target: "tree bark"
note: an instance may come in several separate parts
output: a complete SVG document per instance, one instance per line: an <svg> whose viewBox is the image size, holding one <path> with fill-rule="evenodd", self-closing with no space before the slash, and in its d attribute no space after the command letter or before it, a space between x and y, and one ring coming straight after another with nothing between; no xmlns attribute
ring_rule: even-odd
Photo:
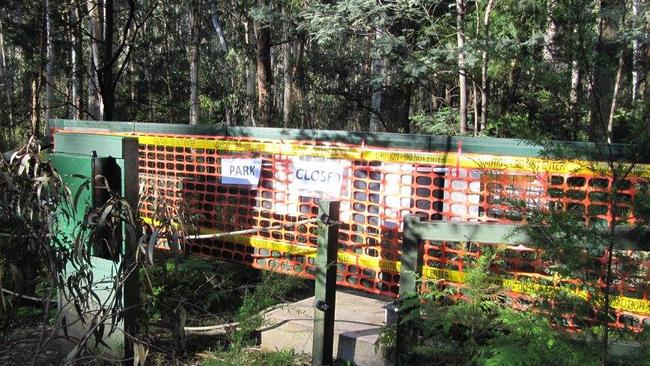
<svg viewBox="0 0 650 366"><path fill-rule="evenodd" d="M584 99L582 90L583 90L582 86L583 72L581 64L579 60L581 56L576 52L572 56L573 59L571 63L571 80L569 100L570 105L571 119L573 125L577 127L580 123L580 107ZM580 39L580 26L575 24L573 32L576 35L576 39ZM577 139L578 135L578 128L573 128L570 137L573 140Z"/></svg>
<svg viewBox="0 0 650 366"><path fill-rule="evenodd" d="M460 128L460 133L463 134L467 132L467 87L465 63L465 35L464 31L465 13L465 0L456 0L457 16L456 20L457 30L458 56L459 93L459 106Z"/></svg>
<svg viewBox="0 0 650 366"><path fill-rule="evenodd" d="M286 42L283 46L283 84L283 127L290 127L292 118L293 110L292 90L293 86L292 63L292 42ZM289 39L290 31L290 23L286 9L283 9L283 14L285 18L283 22L283 35L284 39Z"/></svg>
<svg viewBox="0 0 650 366"><path fill-rule="evenodd" d="M484 47L482 52L481 75L481 112L480 129L482 130L486 129L488 114L488 106L490 94L488 79L489 47L489 33L490 17L494 4L494 0L488 0L484 13L483 24L484 32Z"/></svg>
<svg viewBox="0 0 650 366"><path fill-rule="evenodd" d="M43 71L45 51L47 40L45 32L41 31L40 38L39 36L38 58L37 62L32 63L36 69L32 71L32 75L30 89L31 102L30 119L31 134L37 137L41 137L40 112L41 114L40 97L43 80Z"/></svg>
<svg viewBox="0 0 650 366"><path fill-rule="evenodd" d="M45 110L45 124L47 125L51 117L51 110L53 102L52 88L53 78L53 56L52 27L53 18L51 0L45 0L45 12L46 26L45 30L46 46L46 64L45 91L46 95Z"/></svg>
<svg viewBox="0 0 650 366"><path fill-rule="evenodd" d="M259 21L254 21L254 25L256 36L256 51L257 73L258 101L258 113L260 123L264 126L270 126L272 109L272 98L271 94L273 81L271 67L271 37L269 24L263 24ZM267 8L270 6L269 0L257 0L257 6Z"/></svg>
<svg viewBox="0 0 650 366"><path fill-rule="evenodd" d="M610 112L618 61L621 48L619 30L622 23L622 17L624 8L622 0L601 0L600 17L598 23L598 37L595 48L596 54L594 67L590 76L592 103L589 136L591 142L604 142L607 138L607 131L608 119Z"/></svg>
<svg viewBox="0 0 650 366"><path fill-rule="evenodd" d="M384 74L384 60L379 54L378 56L373 57L371 63L371 72L370 83L372 92L371 99L371 107L369 123L369 132L381 132L385 130L381 119L382 101L382 94ZM375 43L380 42L384 31L382 28L377 28L375 32Z"/></svg>
<svg viewBox="0 0 650 366"><path fill-rule="evenodd" d="M168 105L172 106L174 102L174 94L172 88L172 73L170 69L173 64L172 62L170 42L170 35L168 31L168 27L166 22L163 22L163 31L165 35L164 42L164 60L166 61L164 64L164 68L166 83L166 93ZM147 66L144 69L145 78L148 84L147 90L149 93L151 89L149 86L151 80ZM172 113L173 109L168 107L167 118L169 121L173 121L174 117ZM145 56L149 61L153 58L150 55L150 47L148 47ZM147 28L145 24L143 27L143 33L147 35Z"/></svg>
<svg viewBox="0 0 650 366"><path fill-rule="evenodd" d="M545 61L554 67L556 66L555 55L555 43L557 36L558 31L558 27L553 16L555 8L555 0L547 0L547 27L544 36L544 43L542 52L543 60Z"/></svg>
<svg viewBox="0 0 650 366"><path fill-rule="evenodd" d="M476 137L478 134L480 126L479 123L479 116L478 99L478 95L477 86L476 82L472 82L472 99L474 116L473 125L473 135Z"/></svg>
<svg viewBox="0 0 650 366"><path fill-rule="evenodd" d="M632 101L633 103L637 100L639 83L640 81L640 70L639 72L641 61L641 49L639 41L638 36L634 35L632 39L632 66L631 95ZM636 31L638 24L639 10L640 4L640 0L632 0L632 27L633 31Z"/></svg>
<svg viewBox="0 0 650 366"><path fill-rule="evenodd" d="M106 120L114 120L115 96L113 65L114 64L113 57L114 29L114 0L105 0L105 7L103 27L104 35L103 39L102 64L99 73L101 93L104 105L104 113L103 118Z"/></svg>
<svg viewBox="0 0 650 366"><path fill-rule="evenodd" d="M244 125L251 126L256 126L255 120L256 120L254 108L255 100L255 77L256 73L255 69L255 65L252 59L250 58L248 53L246 53L245 77L246 81L246 103L245 105L247 117L245 120ZM253 47L252 43L254 38L254 26L251 26L252 21L244 21L245 41L247 47L251 48Z"/></svg>
<svg viewBox="0 0 650 366"><path fill-rule="evenodd" d="M6 56L6 52L4 38L4 34L1 21L0 22L0 78L2 79L4 87L4 93L6 94L7 104L7 110L8 126L13 128L13 100L12 96L13 90L13 79L9 74L7 68ZM0 121L0 126L2 125L2 121Z"/></svg>
<svg viewBox="0 0 650 366"><path fill-rule="evenodd" d="M310 109L309 100L307 97L307 91L308 93L306 78L303 66L303 60L305 44L305 40L303 36L299 36L296 41L293 42L293 48L292 53L294 58L293 63L292 80L294 84L292 89L295 93L295 98L293 98L296 106L298 106L300 125L301 128L314 128L310 116Z"/></svg>
<svg viewBox="0 0 650 366"><path fill-rule="evenodd" d="M32 135L36 136L40 136L40 110L39 106L40 92L40 85L41 73L37 73L31 81L31 97L30 120L30 131Z"/></svg>
<svg viewBox="0 0 650 366"><path fill-rule="evenodd" d="M88 111L92 118L99 120L104 120L104 104L101 92L98 71L100 63L99 46L103 39L100 23L100 16L99 5L91 0L87 0L88 14L89 12L88 21L90 44L89 71L89 81L88 85L89 99Z"/></svg>
<svg viewBox="0 0 650 366"><path fill-rule="evenodd" d="M70 81L70 94L71 109L69 115L71 119L80 119L83 113L83 59L82 36L81 21L80 23L81 14L80 3L76 0L70 0L70 4L69 19L70 23L73 28L71 34L70 57L71 66Z"/></svg>
<svg viewBox="0 0 650 366"><path fill-rule="evenodd" d="M198 122L199 103L198 100L198 90L199 46L199 0L192 0L191 2L189 16L191 32L190 59L190 106L189 123L195 126Z"/></svg>
<svg viewBox="0 0 650 366"><path fill-rule="evenodd" d="M210 3L211 18L214 29L218 36L222 50L226 55L228 52L228 44L223 31L217 10L215 4L216 0L211 0Z"/></svg>
<svg viewBox="0 0 650 366"><path fill-rule="evenodd" d="M624 61L624 53L622 50L619 57L618 63L612 96L612 98L608 120L607 129L607 142L611 144L613 141L613 132L614 118L617 105L617 100L621 83L622 76L622 72Z"/></svg>

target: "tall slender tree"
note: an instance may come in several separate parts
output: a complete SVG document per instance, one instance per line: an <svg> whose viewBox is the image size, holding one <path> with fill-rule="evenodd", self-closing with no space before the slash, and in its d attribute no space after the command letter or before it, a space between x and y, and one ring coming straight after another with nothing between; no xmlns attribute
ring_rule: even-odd
<svg viewBox="0 0 650 366"><path fill-rule="evenodd" d="M466 5L465 0L456 0L456 24L458 59L459 109L460 131L461 135L467 132L467 78L465 60L465 19Z"/></svg>
<svg viewBox="0 0 650 366"><path fill-rule="evenodd" d="M199 60L199 12L199 0L192 0L190 4L189 17L191 39L189 55L190 55L190 104L189 123L194 125L198 123L199 104L198 97Z"/></svg>

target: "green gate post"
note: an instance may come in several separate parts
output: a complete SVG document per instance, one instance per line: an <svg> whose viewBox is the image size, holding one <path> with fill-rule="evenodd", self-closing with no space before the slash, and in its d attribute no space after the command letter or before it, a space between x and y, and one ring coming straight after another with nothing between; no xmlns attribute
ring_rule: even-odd
<svg viewBox="0 0 650 366"><path fill-rule="evenodd" d="M60 235L71 235L83 219L86 210L101 204L102 198L95 193L94 175L101 174L112 180L111 184L128 202L132 208L138 209L138 138L87 134L68 133L55 135L55 152L49 155L48 159L58 170L75 199L73 203L77 214L73 221L68 223ZM130 266L135 257L136 238L130 236L131 230L127 230L124 223L122 230L121 262L116 258L104 258L95 248L91 248L91 263L95 280L94 289L102 302L111 296L121 296L122 310L122 321L116 325L124 330L124 335L114 334L108 343L113 347L114 356L125 359L127 363L133 363L133 342L129 335L135 335L137 331L137 321L139 289L138 273L136 272L127 278L120 291L111 295L113 278L119 265ZM83 327L78 321L71 321L67 323ZM68 326L68 331L74 334L75 330ZM74 312L69 316L74 320ZM123 355L115 354L123 350ZM72 267L68 271L75 271Z"/></svg>
<svg viewBox="0 0 650 366"><path fill-rule="evenodd" d="M407 340L410 338L410 323L404 321L404 317L408 312L419 311L417 299L418 293L418 276L421 274L423 265L423 247L420 242L421 241L418 226L420 223L420 217L413 215L404 216L403 225L403 237L400 272L399 295L399 307L397 315L397 334L396 341L397 355L397 365L401 364L401 358L404 353Z"/></svg>
<svg viewBox="0 0 650 366"><path fill-rule="evenodd" d="M340 202L335 201L319 200L319 216L323 221L319 224L318 247L315 262L317 269L315 281L315 302L312 359L312 366L331 365L333 361L333 350L336 292L336 282L338 239L338 223L340 207Z"/></svg>

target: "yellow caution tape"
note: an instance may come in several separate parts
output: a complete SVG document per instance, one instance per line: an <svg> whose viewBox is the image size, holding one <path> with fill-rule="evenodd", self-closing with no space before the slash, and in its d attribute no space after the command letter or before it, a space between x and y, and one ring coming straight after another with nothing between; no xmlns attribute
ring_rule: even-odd
<svg viewBox="0 0 650 366"><path fill-rule="evenodd" d="M568 291L577 296L584 298L588 298L588 292L578 288L572 289L560 286L560 287L545 285L537 283L525 282L512 279L503 279L501 282L503 287L508 290L513 292L531 295L538 295L545 292L564 291ZM633 298L622 296L613 296L609 305L613 308L633 313L646 314L650 315L650 301L642 299ZM427 267L423 267L423 277L429 279L441 279L453 282L463 283L465 276L463 272L452 270Z"/></svg>
<svg viewBox="0 0 650 366"><path fill-rule="evenodd" d="M444 269L437 268L426 266L424 266L422 270L422 277L426 279L441 279L452 282L456 282L461 283L465 282L465 273L459 271Z"/></svg>
<svg viewBox="0 0 650 366"><path fill-rule="evenodd" d="M505 169L536 173L579 174L590 174L607 175L609 169L606 163L575 160L568 161L529 157L501 156L466 153L458 154L454 152L434 152L391 150L372 148L303 145L294 143L281 143L231 140L214 140L199 138L143 136L138 136L139 144L148 145L209 149L234 152L255 152L273 154L280 154L354 160L365 160L402 163L439 165L445 165L452 168L500 170ZM634 170L633 175L645 177L650 177L650 165L638 164Z"/></svg>
<svg viewBox="0 0 650 366"><path fill-rule="evenodd" d="M233 235L220 238L222 240L237 244L249 246L258 249L263 249L271 252L275 251L284 256L291 255L310 257L316 257L317 248L313 247L290 244L270 239L240 235ZM400 262L359 254L339 251L337 256L338 262L379 271L399 272L401 267ZM576 287L572 289L562 286L552 286L531 282L525 282L513 279L501 279L501 286L510 291L534 296L544 292L552 292L560 290L567 291L583 298L587 298L589 293ZM613 296L611 302L612 308L630 312L650 315L650 301L646 300L621 296ZM442 280L458 283L465 283L465 273L457 270L443 269L423 265L422 274L423 279ZM212 234L221 232L211 229L202 229L201 234ZM150 218L142 218L146 223L156 222ZM552 280L553 276L537 276Z"/></svg>
<svg viewBox="0 0 650 366"><path fill-rule="evenodd" d="M611 308L619 309L631 312L636 313L650 314L650 301L645 300L641 299L618 296L614 296L611 300Z"/></svg>

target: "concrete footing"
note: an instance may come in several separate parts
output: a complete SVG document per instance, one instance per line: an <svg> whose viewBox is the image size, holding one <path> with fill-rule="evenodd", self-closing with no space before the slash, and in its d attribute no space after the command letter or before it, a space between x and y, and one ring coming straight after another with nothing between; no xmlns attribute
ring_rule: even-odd
<svg viewBox="0 0 650 366"><path fill-rule="evenodd" d="M334 344L334 358L347 361L359 366L386 366L390 363L382 357L381 353L375 351L375 345L381 330L384 325L385 312L384 308L389 302L370 298L346 292L338 291L336 297L336 314ZM297 352L311 354L314 310L314 298L312 297L280 308L266 314L265 318L268 326L273 327L261 333L262 350L271 351L287 349L292 349Z"/></svg>

